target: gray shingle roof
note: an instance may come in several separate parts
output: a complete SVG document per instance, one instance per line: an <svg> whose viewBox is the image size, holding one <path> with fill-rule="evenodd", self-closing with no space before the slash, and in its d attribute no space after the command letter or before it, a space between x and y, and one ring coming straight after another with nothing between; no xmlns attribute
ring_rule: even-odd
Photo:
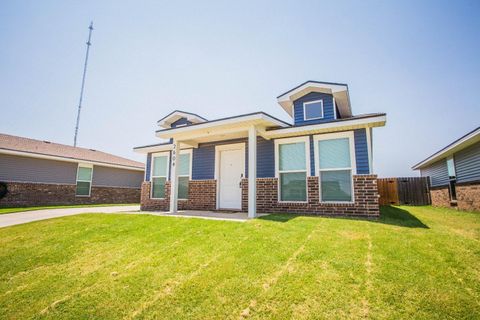
<svg viewBox="0 0 480 320"><path fill-rule="evenodd" d="M0 151L4 150L24 152L34 154L79 160L96 162L114 165L144 169L144 164L143 163L131 160L96 150L78 147L27 138L0 133Z"/></svg>

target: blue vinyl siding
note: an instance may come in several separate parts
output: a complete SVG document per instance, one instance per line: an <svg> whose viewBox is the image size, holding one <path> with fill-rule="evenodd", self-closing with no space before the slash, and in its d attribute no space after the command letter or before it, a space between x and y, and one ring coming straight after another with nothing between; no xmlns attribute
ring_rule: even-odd
<svg viewBox="0 0 480 320"><path fill-rule="evenodd" d="M318 123L327 122L335 119L335 113L333 105L333 96L330 94L312 92L294 101L294 124L297 125L314 124ZM304 114L303 103L306 102L314 101L317 100L323 100L323 118L321 119L310 120L304 121Z"/></svg>
<svg viewBox="0 0 480 320"><path fill-rule="evenodd" d="M315 165L315 160L314 143L313 136L309 136L310 146L310 164L311 176L315 176L316 174L315 175L316 170Z"/></svg>
<svg viewBox="0 0 480 320"><path fill-rule="evenodd" d="M174 128L180 125L180 126L183 125L189 125L193 123L189 121L188 122L187 118L181 118L171 124L171 127Z"/></svg>
<svg viewBox="0 0 480 320"><path fill-rule="evenodd" d="M355 129L354 132L355 148L356 168L357 174L368 174L370 173L369 169L368 148L366 132L366 129Z"/></svg>
<svg viewBox="0 0 480 320"><path fill-rule="evenodd" d="M257 178L262 178L275 177L275 157L274 144L274 140L266 140L261 137L257 137Z"/></svg>
<svg viewBox="0 0 480 320"><path fill-rule="evenodd" d="M465 149L458 152L454 155L455 168L457 181L459 183L465 182L480 181L480 142L479 142Z"/></svg>
<svg viewBox="0 0 480 320"><path fill-rule="evenodd" d="M148 153L147 155L145 171L145 181L150 181L151 163L151 153Z"/></svg>
<svg viewBox="0 0 480 320"><path fill-rule="evenodd" d="M204 145L200 144L197 148L193 149L192 176L192 180L214 179L215 171L215 144L208 144Z"/></svg>
<svg viewBox="0 0 480 320"><path fill-rule="evenodd" d="M430 177L431 187L440 186L448 185L449 181L448 171L447 166L446 159L442 159L427 167L420 170L422 177L426 176Z"/></svg>

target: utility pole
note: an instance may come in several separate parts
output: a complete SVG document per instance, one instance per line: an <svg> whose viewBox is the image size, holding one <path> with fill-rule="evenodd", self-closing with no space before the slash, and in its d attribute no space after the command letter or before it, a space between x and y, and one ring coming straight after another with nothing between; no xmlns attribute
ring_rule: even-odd
<svg viewBox="0 0 480 320"><path fill-rule="evenodd" d="M77 143L78 130L79 128L80 115L82 104L84 88L86 76L88 60L89 55L89 51L91 44L91 37L93 29L93 21L92 21L89 27L89 33L88 40L86 43L87 46L85 59L84 66L82 81L81 86L80 96L79 100L77 116L76 123L74 139L74 147L76 147Z"/></svg>

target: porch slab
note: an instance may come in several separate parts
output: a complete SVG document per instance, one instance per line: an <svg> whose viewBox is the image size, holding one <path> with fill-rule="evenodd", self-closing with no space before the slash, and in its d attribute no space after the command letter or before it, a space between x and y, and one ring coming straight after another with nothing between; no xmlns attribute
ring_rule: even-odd
<svg viewBox="0 0 480 320"><path fill-rule="evenodd" d="M220 220L229 221L244 222L249 220L247 212L233 212L211 211L187 210L180 210L174 214L168 212L160 211L149 211L127 212L130 214L147 214L159 216L177 217L184 218L196 218L212 220ZM258 217L262 216L266 216L269 214L258 214L257 218Z"/></svg>

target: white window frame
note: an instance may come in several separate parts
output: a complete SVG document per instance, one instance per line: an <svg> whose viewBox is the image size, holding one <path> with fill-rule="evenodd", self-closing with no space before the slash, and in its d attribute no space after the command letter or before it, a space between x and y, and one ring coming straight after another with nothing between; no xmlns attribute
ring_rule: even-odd
<svg viewBox="0 0 480 320"><path fill-rule="evenodd" d="M180 155L187 154L191 155L190 156L189 171L188 175L182 175L178 174L178 178L183 177L188 177L190 182L192 174L193 153L193 149L188 149L186 150L180 150ZM179 198L176 200L180 200L185 201L189 199L187 198ZM178 189L179 185L177 182L177 187ZM176 162L179 163L179 162L180 161ZM180 160L180 157L179 158Z"/></svg>
<svg viewBox="0 0 480 320"><path fill-rule="evenodd" d="M165 179L166 177L166 182L170 180L169 178L170 168L170 151L165 151L167 152L162 152L152 153L151 157L150 176L151 187L150 190L150 199L160 200L164 200L165 198L166 197L160 198L154 198L153 195L153 178L160 178L165 176L155 176L153 175L154 171L154 160L156 157L160 157L167 156L167 167L166 174Z"/></svg>
<svg viewBox="0 0 480 320"><path fill-rule="evenodd" d="M304 121L307 121L319 119L324 119L324 106L323 99L319 99L319 100L310 101L306 102L303 103L303 115ZM306 106L310 104L318 103L319 101L321 104L321 115L320 117L308 118L306 116Z"/></svg>
<svg viewBox="0 0 480 320"><path fill-rule="evenodd" d="M308 203L308 179L311 175L310 158L310 136L299 136L301 137L285 138L279 139L275 139L275 176L277 179L277 199L278 203ZM281 201L281 190L280 173L291 173L306 172L306 201ZM306 169L298 170L284 170L280 171L279 166L279 145L286 144L297 143L300 142L305 142L305 153Z"/></svg>
<svg viewBox="0 0 480 320"><path fill-rule="evenodd" d="M314 151L315 171L316 169L315 175L318 175L319 187L319 203L332 203L351 204L355 203L355 197L353 175L356 174L356 163L355 148L354 131L347 131L345 132L332 133L316 135L313 136L314 144ZM322 201L321 186L321 171L340 171L343 170L351 170L351 193L352 201ZM343 138L348 138L349 140L350 157L351 167L320 169L319 158L319 151L318 142L324 140L340 139Z"/></svg>
<svg viewBox="0 0 480 320"><path fill-rule="evenodd" d="M78 163L76 177L76 188L79 181L80 182L89 182L89 191L88 195L77 195L77 191L75 188L75 196L78 197L91 197L91 192L93 177L93 166L92 164L82 163ZM89 181L87 180L79 180L78 177L79 170L81 167L84 168L90 168L92 171L91 177Z"/></svg>

